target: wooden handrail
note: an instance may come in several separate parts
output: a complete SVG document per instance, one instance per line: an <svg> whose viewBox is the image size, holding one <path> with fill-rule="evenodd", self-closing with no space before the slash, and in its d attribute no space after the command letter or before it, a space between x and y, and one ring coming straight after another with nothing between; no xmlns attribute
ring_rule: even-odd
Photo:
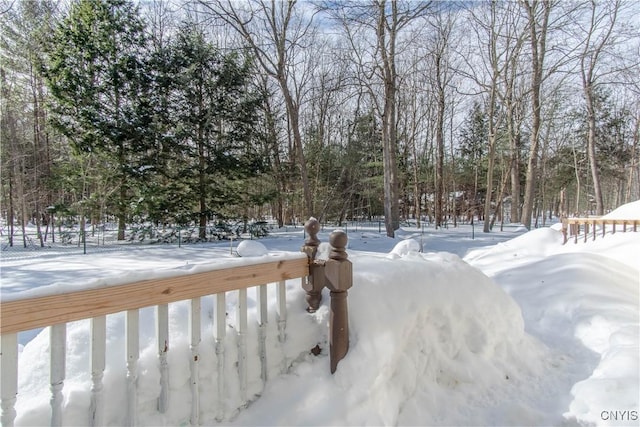
<svg viewBox="0 0 640 427"><path fill-rule="evenodd" d="M0 303L0 335L19 332L52 325L168 303L250 287L262 284L303 277L309 274L308 258L302 256L297 258L264 263L232 267L168 278L146 280L120 285L77 291L49 296L22 299Z"/></svg>
<svg viewBox="0 0 640 427"><path fill-rule="evenodd" d="M640 224L640 219L611 219L600 217L572 217L570 218L564 218L562 222L566 221L568 225L569 224L582 224L586 223L607 224L612 224L625 225L623 224L631 225L635 224Z"/></svg>
<svg viewBox="0 0 640 427"><path fill-rule="evenodd" d="M623 232L627 232L627 226L632 226L635 233L638 229L638 225L640 225L640 219L621 219L597 217L574 217L570 218L564 217L562 220L562 231L564 238L563 244L567 242L569 236L574 236L574 242L577 243L578 235L580 232L580 227L584 224L584 241L586 241L589 233L589 226L592 226L593 241L596 237L596 226L600 226L602 229L602 236L606 235L606 225L613 225L612 232L616 233L616 225L623 225Z"/></svg>

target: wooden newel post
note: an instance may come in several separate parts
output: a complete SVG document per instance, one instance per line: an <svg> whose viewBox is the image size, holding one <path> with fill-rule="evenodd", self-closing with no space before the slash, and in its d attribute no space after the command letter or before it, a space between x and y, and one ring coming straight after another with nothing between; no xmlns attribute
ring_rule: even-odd
<svg viewBox="0 0 640 427"><path fill-rule="evenodd" d="M333 248L328 259L325 264L325 275L326 281L325 285L330 289L331 302L330 329L330 364L331 374L336 371L338 362L344 358L348 351L349 345L348 310L347 301L348 289L352 287L352 265L345 250L347 244L348 238L345 232L338 230L331 233L330 238L330 243Z"/></svg>
<svg viewBox="0 0 640 427"><path fill-rule="evenodd" d="M310 274L307 278L303 278L302 286L306 293L307 311L311 313L315 312L319 307L322 297L322 290L324 287L324 277L323 264L315 260L317 253L318 246L320 242L317 235L320 230L320 222L316 219L312 217L303 225L308 236L304 244L301 249L302 252L306 253L309 259L309 264Z"/></svg>

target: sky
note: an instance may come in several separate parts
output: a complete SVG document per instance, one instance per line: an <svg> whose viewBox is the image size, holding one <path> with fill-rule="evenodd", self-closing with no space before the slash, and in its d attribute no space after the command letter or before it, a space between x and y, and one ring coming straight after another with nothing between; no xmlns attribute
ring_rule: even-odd
<svg viewBox="0 0 640 427"><path fill-rule="evenodd" d="M445 229L403 227L394 240L378 232L377 226L347 225L349 259L353 262L354 283L349 292L350 349L333 376L329 372L328 341L329 299L326 288L321 308L314 314L307 314L299 279L286 282L288 311L285 342L281 344L272 310L267 328L268 381L264 385L260 378L254 289L249 289L248 376L248 406L241 402L236 364L235 310L236 292L227 293L227 338L225 342L225 393L219 401L213 324L213 297L203 298L203 338L200 348L200 419L202 425L216 425L218 402L222 402L225 425L445 425L449 426L522 425L638 425L639 408L640 262L640 233L622 232L564 245L558 225L528 231L517 224L486 234L468 225ZM123 282L282 257L295 257L303 241L302 229L289 227L257 242L176 246L153 246L85 255L66 255L52 250L48 256L2 257L1 288L3 300L68 291L91 286L112 286ZM155 410L159 389L159 371L152 309L141 309L138 391L139 425L189 425L190 391L187 322L188 302L170 304L169 407L164 415ZM16 425L49 425L49 333L46 329L20 334L19 381ZM67 374L64 385L64 425L87 425L90 382L88 320L67 324ZM126 402L124 314L108 316L107 368L105 372L105 425L123 425ZM616 218L640 218L640 200L607 214ZM276 305L274 286L269 284L269 305ZM309 350L318 344L322 352L315 357ZM324 229L319 238L326 243L330 229Z"/></svg>

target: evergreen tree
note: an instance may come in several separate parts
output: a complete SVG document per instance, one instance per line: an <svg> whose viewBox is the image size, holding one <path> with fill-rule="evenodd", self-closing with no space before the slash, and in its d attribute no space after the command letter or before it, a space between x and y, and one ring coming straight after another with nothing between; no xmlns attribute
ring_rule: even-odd
<svg viewBox="0 0 640 427"><path fill-rule="evenodd" d="M255 141L257 121L257 110L261 97L250 88L251 62L239 51L223 54L206 40L203 30L196 25L189 23L182 26L171 48L171 114L177 125L174 130L174 155L184 158L185 162L179 173L187 191L186 196L197 201L196 215L199 228L199 238L206 239L206 222L215 215L231 214L230 207L246 205L247 199L239 196L244 186L238 183L262 172L264 168L260 151L261 145Z"/></svg>
<svg viewBox="0 0 640 427"><path fill-rule="evenodd" d="M470 203L469 209L480 209L485 196L480 191L482 183L486 182L486 174L487 170L486 160L487 150L486 143L488 136L488 118L486 113L479 102L475 102L460 132L460 142L458 166L460 176L457 180L465 191L465 197Z"/></svg>
<svg viewBox="0 0 640 427"><path fill-rule="evenodd" d="M54 124L61 133L68 137L77 151L86 153L99 152L107 155L113 169L117 171L115 186L115 208L118 221L118 239L124 239L124 230L131 198L136 182L145 178L146 168L144 154L148 146L148 124L150 120L148 96L148 81L145 68L146 43L143 24L133 3L122 0L80 0L71 6L68 16L56 28L48 55L48 61L45 73L53 99L52 111Z"/></svg>

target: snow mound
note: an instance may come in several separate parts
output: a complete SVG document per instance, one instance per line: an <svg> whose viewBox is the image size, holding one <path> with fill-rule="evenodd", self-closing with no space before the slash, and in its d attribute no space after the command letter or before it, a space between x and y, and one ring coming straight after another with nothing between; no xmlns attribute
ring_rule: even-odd
<svg viewBox="0 0 640 427"><path fill-rule="evenodd" d="M463 401L471 413L494 402L508 400L515 385L528 380L528 375L542 372L545 348L526 335L520 308L507 294L483 274L452 255L430 254L393 260L367 258L355 261L354 286L350 292L350 314L353 327L352 349L339 367L338 384L350 386L347 407L356 407L359 399L375 399L377 412L351 410L346 420L349 425L428 425L437 424L458 425L472 423L491 424L490 420L474 420L464 413L455 414L447 410L452 400ZM387 273L373 277L365 272L377 269ZM421 419L425 413L432 414L432 419Z"/></svg>
<svg viewBox="0 0 640 427"><path fill-rule="evenodd" d="M640 379L638 354L640 350L638 343L640 316L638 309L638 272L630 266L615 261L599 254L581 253L560 253L523 267L505 270L495 277L516 301L529 303L523 311L526 323L530 325L531 333L544 339L555 334L554 342L546 343L560 348L574 359L587 361L591 375L585 379L584 374L576 375L571 382L575 384L571 390L573 397L565 417L575 419L586 424L598 424L604 421L602 413L603 409L614 408L637 410Z"/></svg>
<svg viewBox="0 0 640 427"><path fill-rule="evenodd" d="M395 245L393 249L390 252L388 257L393 259L393 258L406 256L411 253L417 253L421 251L421 246L419 242L414 239L409 238L401 241Z"/></svg>
<svg viewBox="0 0 640 427"><path fill-rule="evenodd" d="M549 350L525 333L523 318L517 304L487 277L452 254L417 254L392 260L383 255L375 256L349 254L354 266L354 285L349 291L350 350L333 377L328 374L328 361L300 364L290 376L275 379L246 413L241 413L235 423L239 425L476 425L515 424L530 416L538 423L550 423L535 409L522 406L522 390L536 389L540 377L549 373ZM326 342L320 344L324 354L328 350Z"/></svg>
<svg viewBox="0 0 640 427"><path fill-rule="evenodd" d="M464 258L466 262L470 262L477 266L482 267L495 262L495 259L512 259L515 261L522 259L538 259L547 256L557 248L561 247L563 242L563 236L560 230L549 228L539 228L528 232L506 242L485 248L481 248L469 251Z"/></svg>
<svg viewBox="0 0 640 427"><path fill-rule="evenodd" d="M604 215L604 218L619 219L640 219L640 200L634 202L628 203L619 207L608 214Z"/></svg>
<svg viewBox="0 0 640 427"><path fill-rule="evenodd" d="M269 251L266 246L259 242L254 240L244 240L239 243L236 251L240 257L254 257L267 255Z"/></svg>

